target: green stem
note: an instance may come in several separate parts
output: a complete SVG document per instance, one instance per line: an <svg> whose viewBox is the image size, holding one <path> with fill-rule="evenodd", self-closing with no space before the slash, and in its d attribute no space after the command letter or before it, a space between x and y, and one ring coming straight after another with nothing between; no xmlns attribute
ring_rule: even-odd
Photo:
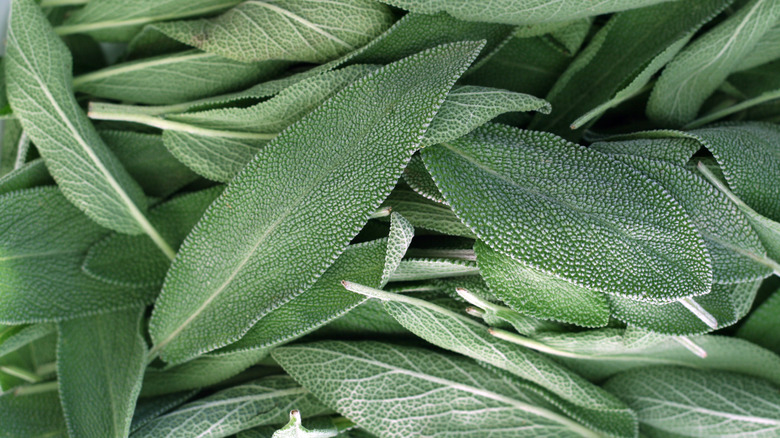
<svg viewBox="0 0 780 438"><path fill-rule="evenodd" d="M41 365L36 368L36 374L40 375L41 376L45 376L50 375L56 373L56 362L49 362L51 363L46 363Z"/></svg>
<svg viewBox="0 0 780 438"><path fill-rule="evenodd" d="M14 391L14 395L19 396L36 394L53 391L57 391L59 386L57 381L48 382L27 386L18 387Z"/></svg>
<svg viewBox="0 0 780 438"><path fill-rule="evenodd" d="M680 344L697 356L703 358L707 358L707 352L700 346L692 341L689 337L685 336L677 336L673 338Z"/></svg>
<svg viewBox="0 0 780 438"><path fill-rule="evenodd" d="M0 366L0 372L10 375L31 383L36 383L41 381L41 377L36 374L18 367L8 365L10 366Z"/></svg>
<svg viewBox="0 0 780 438"><path fill-rule="evenodd" d="M740 103L708 114L684 126L682 129L687 130L697 128L714 121L751 107L776 99L780 99L780 90L775 90L773 91L764 93L754 98L746 100Z"/></svg>
<svg viewBox="0 0 780 438"><path fill-rule="evenodd" d="M718 322L716 318L705 309L691 297L687 297L679 300L679 302L705 324L712 329L715 330L718 328Z"/></svg>
<svg viewBox="0 0 780 438"><path fill-rule="evenodd" d="M89 0L41 0L40 5L42 8L49 7L72 6L86 5Z"/></svg>

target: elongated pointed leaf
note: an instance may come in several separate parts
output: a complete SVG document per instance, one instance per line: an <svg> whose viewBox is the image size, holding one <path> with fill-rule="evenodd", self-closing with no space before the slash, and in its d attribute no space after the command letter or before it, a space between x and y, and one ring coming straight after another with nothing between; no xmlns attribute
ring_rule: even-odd
<svg viewBox="0 0 780 438"><path fill-rule="evenodd" d="M12 10L8 38L6 73L9 99L26 133L34 142L47 163L49 170L67 198L94 220L105 227L128 234L155 233L144 216L146 201L141 190L105 145L73 97L71 85L71 57L66 47L54 33L37 5L31 0L14 0Z"/></svg>
<svg viewBox="0 0 780 438"><path fill-rule="evenodd" d="M246 1L216 18L159 24L154 27L169 37L211 53L244 62L262 61L271 59L312 62L326 62L366 44L392 24L392 16L386 6L367 0L339 0L324 4L310 0L289 0L282 3L262 1Z"/></svg>
<svg viewBox="0 0 780 438"><path fill-rule="evenodd" d="M381 0L387 3L417 13L431 14L443 11L458 19L521 25L565 21L612 12L643 7L668 0L636 0L624 1L612 0L602 1L596 4L586 0L564 0L557 2L549 2L542 0L519 2L508 0L493 1L487 4L479 4L463 0Z"/></svg>
<svg viewBox="0 0 780 438"><path fill-rule="evenodd" d="M739 11L700 37L676 56L663 72L653 89L648 105L647 113L650 118L667 125L681 125L694 119L702 104L730 73L738 69L740 62L752 52L765 33L769 31L780 19L780 4L771 0L754 0L743 5Z"/></svg>
<svg viewBox="0 0 780 438"><path fill-rule="evenodd" d="M43 159L37 159L28 163L17 169L12 171L0 178L0 194L4 194L19 190L48 185L52 185L54 181L51 177L47 169Z"/></svg>
<svg viewBox="0 0 780 438"><path fill-rule="evenodd" d="M637 426L633 413L624 405L572 372L541 355L491 336L486 327L464 315L460 315L429 302L396 294L369 290L365 295L383 300L386 310L407 329L435 345L493 365L544 388L563 400L558 401L564 411L590 426L615 436L633 436Z"/></svg>
<svg viewBox="0 0 780 438"><path fill-rule="evenodd" d="M3 425L3 436L16 437L50 436L60 438L64 438L68 436L64 418L56 390L52 389L46 392L28 395L17 396L9 392L0 396L0 419Z"/></svg>
<svg viewBox="0 0 780 438"><path fill-rule="evenodd" d="M392 211L400 213L416 227L439 232L445 234L472 238L475 236L468 227L464 225L448 206L437 202L431 201L411 190L395 188L383 205L390 207Z"/></svg>
<svg viewBox="0 0 780 438"><path fill-rule="evenodd" d="M0 236L0 268L3 280L0 290L0 320L15 323L62 320L133 307L149 303L156 293L155 289L125 287L96 280L81 271L81 261L90 245L105 235L107 231L93 222L64 198L56 188L47 187L17 191L0 197L0 222L5 231Z"/></svg>
<svg viewBox="0 0 780 438"><path fill-rule="evenodd" d="M310 416L327 413L328 409L313 397L309 391L296 384L289 376L272 376L227 389L201 399L188 403L173 411L161 416L150 422L133 434L132 438L178 437L185 438L194 436L215 438L228 436L243 430L266 424L283 424L288 418L290 409L298 409Z"/></svg>
<svg viewBox="0 0 780 438"><path fill-rule="evenodd" d="M625 401L637 412L643 431L650 436L662 436L666 434L715 437L745 436L768 437L776 436L780 423L780 392L765 381L736 374L671 367L654 367L624 373L614 377L605 384L606 388Z"/></svg>
<svg viewBox="0 0 780 438"><path fill-rule="evenodd" d="M55 332L56 330L56 326L52 324L35 324L20 329L18 332L7 338L3 339L0 345L0 357L4 356L20 349L38 340Z"/></svg>
<svg viewBox="0 0 780 438"><path fill-rule="evenodd" d="M476 42L442 46L387 66L351 85L299 123L286 130L264 149L236 176L223 194L215 201L182 247L170 270L150 323L150 331L156 350L162 350L165 360L176 362L235 341L248 331L261 317L303 292L326 270L392 189L453 82L471 62L482 45ZM257 304L236 313L235 306L247 300ZM236 236L229 245L222 245L228 235Z"/></svg>
<svg viewBox="0 0 780 438"><path fill-rule="evenodd" d="M644 177L640 173L601 154L567 142L550 134L517 130L492 124L454 142L423 149L422 156L443 194L457 215L491 248L522 263L596 291L655 302L663 302L708 293L712 279L711 266L702 240L685 211L656 183Z"/></svg>
<svg viewBox="0 0 780 438"><path fill-rule="evenodd" d="M780 354L780 319L776 318L780 310L780 292L775 291L772 295L751 313L738 330L736 335L741 338L748 340Z"/></svg>
<svg viewBox="0 0 780 438"><path fill-rule="evenodd" d="M455 433L464 437L481 437L487 434L494 437L520 437L545 435L565 437L597 436L594 432L561 414L558 410L535 391L533 386L509 379L461 356L438 353L422 349L375 342L324 342L276 348L272 355L292 377L311 390L316 397L370 432L385 437L416 437Z"/></svg>
<svg viewBox="0 0 780 438"><path fill-rule="evenodd" d="M57 370L61 398L70 436L126 437L129 433L131 421L140 389L146 357L146 344L140 333L140 320L144 310L134 309L72 320L59 324L59 332Z"/></svg>
<svg viewBox="0 0 780 438"><path fill-rule="evenodd" d="M131 425L131 433L135 432L149 422L161 415L179 406L194 396L198 391L188 391L147 399L138 400Z"/></svg>

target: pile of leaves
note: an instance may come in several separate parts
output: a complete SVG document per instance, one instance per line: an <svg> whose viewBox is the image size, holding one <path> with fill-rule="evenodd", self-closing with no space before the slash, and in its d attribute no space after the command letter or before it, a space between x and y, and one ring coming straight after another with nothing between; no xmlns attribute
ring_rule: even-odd
<svg viewBox="0 0 780 438"><path fill-rule="evenodd" d="M0 159L0 437L577 437L780 437L780 164L780 2L776 0L492 0L268 0L12 0L0 93L0 114L5 118Z"/></svg>

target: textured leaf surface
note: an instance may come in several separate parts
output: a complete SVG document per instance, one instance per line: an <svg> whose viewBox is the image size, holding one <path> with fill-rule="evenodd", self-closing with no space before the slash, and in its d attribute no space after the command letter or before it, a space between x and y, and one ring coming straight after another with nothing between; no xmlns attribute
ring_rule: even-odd
<svg viewBox="0 0 780 438"><path fill-rule="evenodd" d="M653 89L648 105L647 113L650 118L667 125L681 125L694 119L704 101L723 81L732 72L737 70L742 60L753 50L764 34L770 30L780 19L780 4L772 0L754 0L745 4L733 15L695 40L692 44L679 53L663 72Z"/></svg>
<svg viewBox="0 0 780 438"><path fill-rule="evenodd" d="M6 72L9 99L27 134L35 143L38 150L45 159L49 170L67 198L94 220L104 226L124 233L137 234L147 231L150 226L143 215L147 203L141 190L105 145L78 105L72 93L70 72L72 61L67 48L54 33L38 7L32 0L18 0L13 2L8 37Z"/></svg>
<svg viewBox="0 0 780 438"><path fill-rule="evenodd" d="M350 245L310 288L280 307L272 311L255 324L241 339L223 349L225 351L239 351L249 349L266 348L284 343L310 332L343 315L363 302L364 298L344 290L341 281L346 280L379 287L384 286L392 273L396 270L410 243L413 235L412 226L402 217L393 212L390 234L388 238Z"/></svg>
<svg viewBox="0 0 780 438"><path fill-rule="evenodd" d="M328 412L306 389L298 385L289 376L274 376L261 379L221 391L207 397L188 403L173 411L155 419L133 434L132 438L175 437L188 438L194 436L205 437L225 437L245 429L267 424L283 424L287 419L291 409L296 408L310 415L316 415Z"/></svg>
<svg viewBox="0 0 780 438"><path fill-rule="evenodd" d="M606 297L602 292L583 287L528 266L492 249L481 240L474 245L481 274L493 293L511 308L525 315L543 319L547 319L589 327L604 327L609 321L610 312Z"/></svg>
<svg viewBox="0 0 780 438"><path fill-rule="evenodd" d="M140 333L140 321L143 310L134 309L127 311L116 312L67 321L59 325L57 372L63 409L71 436L125 437L129 434L132 416L140 389L146 355L146 344Z"/></svg>
<svg viewBox="0 0 780 438"><path fill-rule="evenodd" d="M54 182L47 169L43 159L37 159L28 163L17 169L12 171L0 178L0 194L4 194L19 190L47 185L52 185Z"/></svg>
<svg viewBox="0 0 780 438"><path fill-rule="evenodd" d="M290 0L283 2L253 0L244 2L216 18L191 21L157 24L156 29L170 37L208 52L243 62L262 61L271 59L312 62L324 62L349 52L369 42L392 24L392 16L386 6L367 0L339 0L325 3L309 0Z"/></svg>
<svg viewBox="0 0 780 438"><path fill-rule="evenodd" d="M737 332L738 337L745 339L780 354L780 318L776 318L780 311L780 292L776 291L749 315Z"/></svg>
<svg viewBox="0 0 780 438"><path fill-rule="evenodd" d="M342 342L327 341L278 348L272 353L275 360L298 381L313 391L315 396L372 433L387 437L414 437L456 433L460 436L518 437L547 435L564 437L597 436L590 430L562 415L529 386L479 366L476 362L462 357L416 348L373 342Z"/></svg>
<svg viewBox="0 0 780 438"><path fill-rule="evenodd" d="M326 429L317 429L311 430L303 426L300 412L297 409L290 412L290 421L283 427L273 433L272 438L327 438L336 436L340 433L337 428L331 424Z"/></svg>
<svg viewBox="0 0 780 438"><path fill-rule="evenodd" d="M387 311L407 329L434 345L493 365L540 386L556 396L552 398L568 414L597 429L616 436L633 436L637 427L635 418L627 407L569 370L546 358L524 348L492 337L484 326L469 318L423 300L377 291L368 291L367 296L384 300Z"/></svg>
<svg viewBox="0 0 780 438"><path fill-rule="evenodd" d="M263 316L306 290L344 248L392 189L451 85L474 58L482 44L461 43L438 47L385 67L351 85L299 123L286 130L256 156L210 207L183 245L170 271L150 324L152 339L167 361L179 361L235 341ZM229 308L232 317L225 319L224 314ZM248 307L247 301L264 304Z"/></svg>
<svg viewBox="0 0 780 438"><path fill-rule="evenodd" d="M777 389L759 379L727 373L670 367L654 367L629 372L616 376L606 383L605 388L624 400L636 411L643 426L649 426L648 434L652 436L667 434L714 437L741 436L768 437L776 436L780 425L780 394Z"/></svg>
<svg viewBox="0 0 780 438"><path fill-rule="evenodd" d="M568 21L574 19L641 7L664 2L668 0L632 0L628 1L610 0L602 1L596 4L586 0L565 0L554 2L539 0L516 2L509 0L493 0L482 4L478 4L464 0L381 0L387 3L413 12L431 14L443 11L458 19L475 21L494 22L518 25L525 25L552 22Z"/></svg>
<svg viewBox="0 0 780 438"><path fill-rule="evenodd" d="M152 420L184 403L195 395L197 391L188 391L147 399L142 399L138 401L133 417L131 425L131 434Z"/></svg>
<svg viewBox="0 0 780 438"><path fill-rule="evenodd" d="M81 260L91 244L105 235L107 231L94 223L65 199L56 188L35 188L11 193L0 197L0 226L4 231L0 237L0 268L3 280L0 290L0 301L4 302L0 310L0 320L13 323L61 320L137 306L150 302L156 292L147 288L131 288L112 285L92 278L81 271Z"/></svg>
<svg viewBox="0 0 780 438"><path fill-rule="evenodd" d="M391 208L393 212L399 212L416 227L439 232L444 234L471 238L475 236L468 227L464 225L448 206L437 202L431 201L411 190L395 188L383 205Z"/></svg>
<svg viewBox="0 0 780 438"><path fill-rule="evenodd" d="M2 420L3 428L0 432L0 436L9 438L43 436L57 438L66 438L68 434L58 396L55 390L42 393L29 395L17 396L10 392L0 396L0 420Z"/></svg>
<svg viewBox="0 0 780 438"><path fill-rule="evenodd" d="M20 349L38 340L55 332L56 330L56 326L52 324L36 324L24 327L8 337L3 336L0 340L0 357L4 356ZM6 335L4 331L2 335Z"/></svg>
<svg viewBox="0 0 780 438"><path fill-rule="evenodd" d="M76 91L86 93L96 97L139 103L158 105L179 103L237 90L271 78L290 63L275 61L256 63L243 63L212 54L194 50L174 54L148 58L118 64L73 78L73 86Z"/></svg>
<svg viewBox="0 0 780 438"><path fill-rule="evenodd" d="M535 268L594 290L648 301L665 302L709 292L712 275L710 263L701 238L683 209L657 184L643 177L636 171L601 154L567 142L550 134L516 130L497 124L480 129L457 141L424 149L422 155L438 186L457 215L492 249Z"/></svg>

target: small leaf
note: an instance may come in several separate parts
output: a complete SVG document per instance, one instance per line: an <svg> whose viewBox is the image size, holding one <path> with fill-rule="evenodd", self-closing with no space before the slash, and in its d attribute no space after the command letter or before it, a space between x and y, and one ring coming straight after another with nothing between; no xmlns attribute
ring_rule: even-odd
<svg viewBox="0 0 780 438"><path fill-rule="evenodd" d="M434 231L449 235L473 238L475 236L468 227L464 225L448 206L437 202L431 201L411 190L395 188L383 205L390 207L392 211L400 213L416 227Z"/></svg>
<svg viewBox="0 0 780 438"><path fill-rule="evenodd" d="M143 310L134 309L67 321L59 325L59 338L57 368L62 403L70 436L126 437L129 433L131 421L140 388L146 357L146 344L139 331Z"/></svg>

